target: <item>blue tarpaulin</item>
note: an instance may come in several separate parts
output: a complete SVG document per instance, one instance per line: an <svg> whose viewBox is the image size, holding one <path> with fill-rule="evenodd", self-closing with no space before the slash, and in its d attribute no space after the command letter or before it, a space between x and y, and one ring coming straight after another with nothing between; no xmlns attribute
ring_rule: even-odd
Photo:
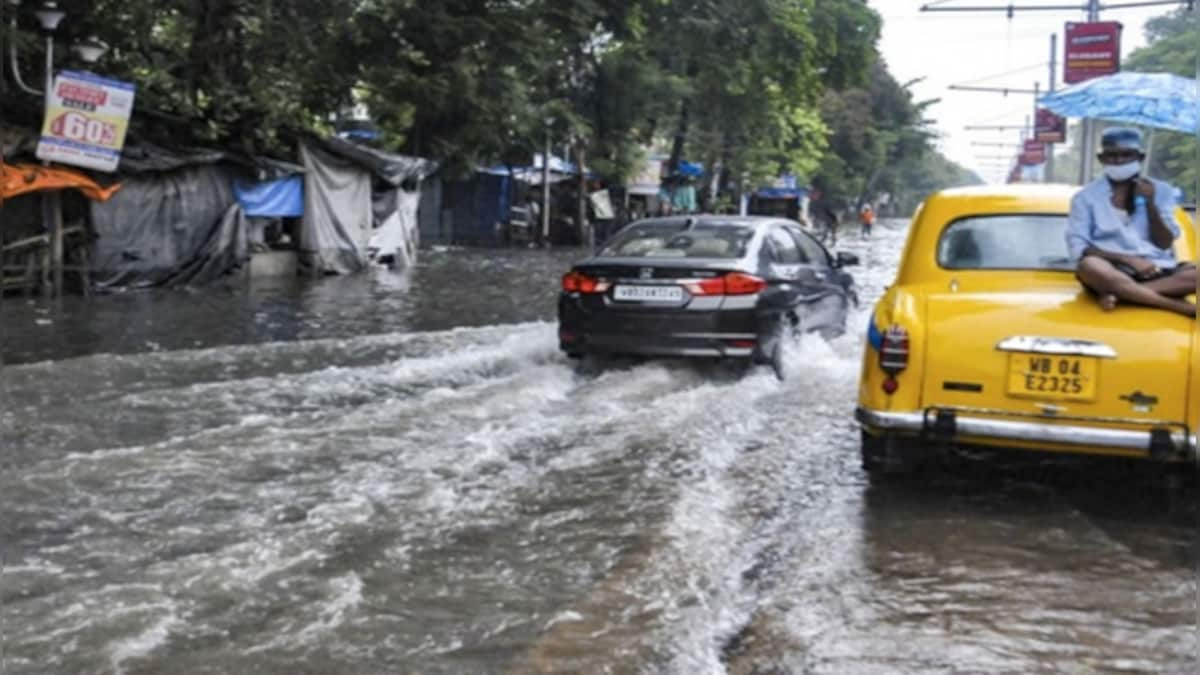
<svg viewBox="0 0 1200 675"><path fill-rule="evenodd" d="M808 196L808 190L804 188L763 187L758 190L753 194L757 197L765 199L802 199Z"/></svg>
<svg viewBox="0 0 1200 675"><path fill-rule="evenodd" d="M234 184L234 192L246 215L252 217L300 217L304 214L303 176L290 176L286 178L249 184L239 181Z"/></svg>
<svg viewBox="0 0 1200 675"><path fill-rule="evenodd" d="M1120 72L1112 75L1095 78L1039 98L1039 103L1053 112L1066 117L1088 118L1134 124L1195 134L1200 124L1196 80L1165 73Z"/></svg>

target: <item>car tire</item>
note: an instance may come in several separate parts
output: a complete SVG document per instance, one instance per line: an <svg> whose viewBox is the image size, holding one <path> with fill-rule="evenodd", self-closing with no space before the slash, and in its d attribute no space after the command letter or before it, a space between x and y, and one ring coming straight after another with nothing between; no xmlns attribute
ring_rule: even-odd
<svg viewBox="0 0 1200 675"><path fill-rule="evenodd" d="M786 360L784 344L783 331L780 330L775 339L769 361L769 364L777 379L782 382L786 380Z"/></svg>

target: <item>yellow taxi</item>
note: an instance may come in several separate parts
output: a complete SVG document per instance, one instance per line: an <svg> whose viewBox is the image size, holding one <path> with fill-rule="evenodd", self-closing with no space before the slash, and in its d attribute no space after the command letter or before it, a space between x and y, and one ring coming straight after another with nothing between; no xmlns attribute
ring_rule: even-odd
<svg viewBox="0 0 1200 675"><path fill-rule="evenodd" d="M1173 312L1123 305L1107 313L1075 277L1063 240L1070 200L1077 187L1019 184L952 189L931 195L916 211L896 278L876 306L868 330L856 416L861 425L863 467L872 474L911 465L954 446L1019 449L1143 458L1175 462L1196 462L1200 420L1200 333L1196 321ZM1176 214L1184 232L1175 245L1179 261L1195 261L1195 229L1182 209Z"/></svg>

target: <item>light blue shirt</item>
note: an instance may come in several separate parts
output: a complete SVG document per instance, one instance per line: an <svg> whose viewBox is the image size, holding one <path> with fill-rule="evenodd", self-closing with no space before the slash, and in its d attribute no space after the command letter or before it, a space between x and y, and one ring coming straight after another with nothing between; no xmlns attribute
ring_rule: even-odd
<svg viewBox="0 0 1200 675"><path fill-rule="evenodd" d="M1123 210L1113 206L1111 201L1112 189L1108 179L1102 177L1081 188L1072 199L1066 232L1066 242L1071 259L1077 262L1089 246L1109 252L1138 256L1150 260L1166 270L1177 265L1173 247L1160 248L1153 243L1150 234L1150 224L1147 209L1136 208L1132 217ZM1174 218L1177 206L1176 189L1166 182L1150 179L1155 187L1154 202L1164 223L1176 239L1181 233L1180 227Z"/></svg>

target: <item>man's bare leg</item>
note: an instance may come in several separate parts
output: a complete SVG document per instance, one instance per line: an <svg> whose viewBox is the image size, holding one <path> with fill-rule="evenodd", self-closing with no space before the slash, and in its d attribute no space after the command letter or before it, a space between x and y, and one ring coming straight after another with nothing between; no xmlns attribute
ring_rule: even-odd
<svg viewBox="0 0 1200 675"><path fill-rule="evenodd" d="M1190 267L1166 277L1142 284L1160 294L1172 298L1183 298L1197 292L1197 271L1195 267Z"/></svg>
<svg viewBox="0 0 1200 675"><path fill-rule="evenodd" d="M1106 310L1112 310L1121 301L1172 311L1192 317L1196 317L1196 306L1183 300L1166 296L1152 288L1147 284L1140 283L1118 270L1107 260L1094 256L1087 256L1080 261L1077 272L1082 281L1100 294L1100 304ZM1179 276L1186 276L1187 272L1180 272ZM1191 276L1194 285L1194 271Z"/></svg>

